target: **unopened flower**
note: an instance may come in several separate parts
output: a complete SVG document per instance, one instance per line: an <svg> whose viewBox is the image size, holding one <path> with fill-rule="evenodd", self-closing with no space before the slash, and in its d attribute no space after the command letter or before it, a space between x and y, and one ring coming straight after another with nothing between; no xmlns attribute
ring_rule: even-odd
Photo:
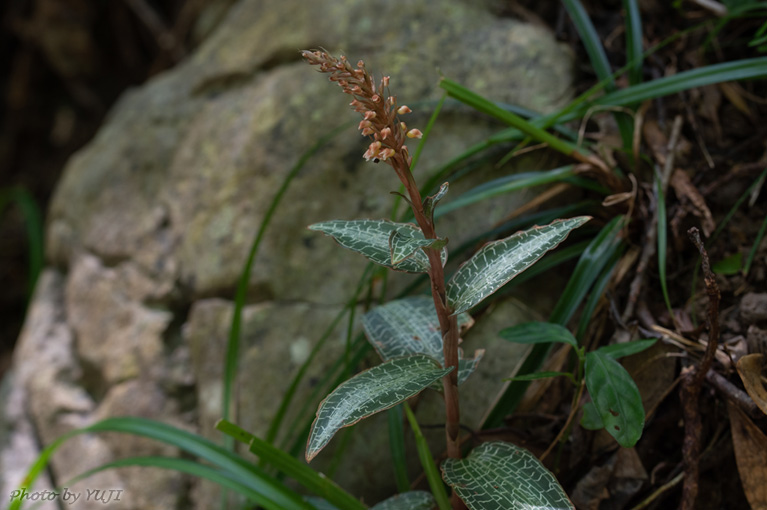
<svg viewBox="0 0 767 510"><path fill-rule="evenodd" d="M380 133L382 139L385 140L389 137L391 136L391 128L387 126L388 127L383 128Z"/></svg>
<svg viewBox="0 0 767 510"><path fill-rule="evenodd" d="M382 145L380 141L375 141L369 145L368 150L362 155L367 161L378 158L381 151Z"/></svg>
<svg viewBox="0 0 767 510"><path fill-rule="evenodd" d="M385 161L391 157L395 156L395 150L390 148L388 148L383 150L379 153L379 157L381 161Z"/></svg>
<svg viewBox="0 0 767 510"><path fill-rule="evenodd" d="M410 138L418 138L418 139L422 138L423 134L419 129L413 129L407 131L407 137Z"/></svg>
<svg viewBox="0 0 767 510"><path fill-rule="evenodd" d="M412 111L408 106L404 105L402 105L402 106L398 108L397 113L401 115L407 114L412 112Z"/></svg>

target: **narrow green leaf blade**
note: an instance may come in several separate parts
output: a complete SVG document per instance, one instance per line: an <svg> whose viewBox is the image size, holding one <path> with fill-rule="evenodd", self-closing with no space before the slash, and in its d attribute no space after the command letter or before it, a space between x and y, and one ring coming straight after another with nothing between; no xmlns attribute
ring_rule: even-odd
<svg viewBox="0 0 767 510"><path fill-rule="evenodd" d="M443 369L433 358L420 354L393 359L373 368L362 372L340 385L320 404L311 432L306 451L306 458L309 462L323 449L338 430L356 423L362 419L398 404L417 394L432 383L449 373L453 368Z"/></svg>
<svg viewBox="0 0 767 510"><path fill-rule="evenodd" d="M634 446L641 436L644 425L644 411L640 394L636 385L626 370L613 358L599 351L587 353L585 364L585 377L587 389L607 431L617 440L620 445L627 448Z"/></svg>
<svg viewBox="0 0 767 510"><path fill-rule="evenodd" d="M385 500L373 506L370 510L432 510L436 504L435 500L431 493L424 491L411 491L399 494Z"/></svg>
<svg viewBox="0 0 767 510"><path fill-rule="evenodd" d="M311 510L310 506L295 492L283 486L278 486L281 491L265 490L262 484L256 483L249 479L242 479L229 472L193 460L180 458L155 456L145 456L120 459L97 467L79 475L72 480L68 481L66 485L70 485L105 470L117 468L140 466L171 470L191 475L195 477L209 480L222 487L233 490L268 510Z"/></svg>
<svg viewBox="0 0 767 510"><path fill-rule="evenodd" d="M614 344L601 347L596 351L615 359L617 359L639 353L649 348L656 343L657 339L644 339L618 344Z"/></svg>
<svg viewBox="0 0 767 510"><path fill-rule="evenodd" d="M457 313L463 312L471 308L496 291L510 280L532 265L548 251L554 248L563 241L572 230L584 224L591 218L586 216L562 220L557 220L546 226L533 228L513 235L505 239L486 244L468 261L461 266L447 285L447 298L449 306Z"/></svg>
<svg viewBox="0 0 767 510"><path fill-rule="evenodd" d="M529 322L510 327L500 331L499 335L503 338L514 343L531 344L549 343L552 342L567 343L576 348L578 347L577 341L570 331L566 328L559 324L540 322Z"/></svg>
<svg viewBox="0 0 767 510"><path fill-rule="evenodd" d="M569 373L565 372L551 371L542 371L529 374L517 376L505 380L516 381L530 381L543 379L564 376L573 379L573 375Z"/></svg>
<svg viewBox="0 0 767 510"><path fill-rule="evenodd" d="M466 459L448 459L442 463L443 478L458 494L471 510L524 509L573 510L574 507L552 473L547 470L531 453L510 443L500 442L489 442L481 445L473 450Z"/></svg>
<svg viewBox="0 0 767 510"><path fill-rule="evenodd" d="M440 365L444 365L443 345L439 323L432 298L424 296L415 296L393 301L375 308L363 316L363 327L367 338L384 361L413 354L424 354L438 361ZM459 384L466 380L476 367L484 351L477 350L473 358L465 358L463 352L459 349L459 365L458 380ZM463 313L458 315L458 326L462 329L468 328L473 322L469 314Z"/></svg>
<svg viewBox="0 0 767 510"><path fill-rule="evenodd" d="M422 251L418 251L395 267L392 263L389 242L390 235L395 231L410 235L410 237L424 239L422 232L415 225L404 223L397 223L387 220L332 220L311 225L308 229L321 232L331 237L342 246L353 251L358 252L377 264L396 270L415 273L427 272L429 268L428 258Z"/></svg>
<svg viewBox="0 0 767 510"><path fill-rule="evenodd" d="M420 461L427 481L438 506L439 510L451 510L451 505L443 482L434 460L432 454L415 416L409 405L406 402L403 407L413 432Z"/></svg>

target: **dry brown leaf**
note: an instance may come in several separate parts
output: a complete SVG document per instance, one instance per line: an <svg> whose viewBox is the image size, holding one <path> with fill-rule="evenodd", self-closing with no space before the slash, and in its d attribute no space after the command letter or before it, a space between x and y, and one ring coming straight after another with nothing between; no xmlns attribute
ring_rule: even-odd
<svg viewBox="0 0 767 510"><path fill-rule="evenodd" d="M767 438L742 410L735 405L728 402L728 409L732 433L732 437L737 465L744 491L752 510L767 510L767 454Z"/></svg>
<svg viewBox="0 0 767 510"><path fill-rule="evenodd" d="M767 414L767 390L762 382L761 377L762 368L764 361L764 355L760 353L754 353L741 357L736 364L737 369L746 390L749 395L763 413Z"/></svg>
<svg viewBox="0 0 767 510"><path fill-rule="evenodd" d="M707 238L715 230L715 225L712 214L707 205L704 198L698 190L692 183L688 175L680 169L676 169L673 174L670 183L679 199L688 211L701 218L701 227ZM686 206L689 203L692 207Z"/></svg>

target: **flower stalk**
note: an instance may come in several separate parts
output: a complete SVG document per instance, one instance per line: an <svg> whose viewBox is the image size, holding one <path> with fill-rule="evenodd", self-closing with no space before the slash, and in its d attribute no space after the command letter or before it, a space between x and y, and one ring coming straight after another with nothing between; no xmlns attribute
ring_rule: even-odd
<svg viewBox="0 0 767 510"><path fill-rule="evenodd" d="M303 51L302 55L309 64L317 66L319 71L330 74L330 81L337 83L344 92L352 96L351 107L363 117L358 127L362 135L371 137L371 142L363 156L367 160L376 163L383 162L391 166L402 183L408 195L415 219L426 239L438 240L432 216L425 213L422 198L411 171L412 158L405 144L406 138L421 138L422 132L417 129L409 129L400 116L411 113L411 109L405 105L398 106L396 97L388 93L389 77L385 76L376 84L361 59L354 68L344 56L336 58L323 51ZM443 380L444 397L446 409L446 437L447 455L451 458L460 458L459 434L460 412L457 384L458 364L458 340L459 334L456 317L447 303L445 277L439 248L425 248L430 267L428 274L431 284L431 291L442 334L445 366L454 368ZM454 495L453 503L455 509L462 505Z"/></svg>

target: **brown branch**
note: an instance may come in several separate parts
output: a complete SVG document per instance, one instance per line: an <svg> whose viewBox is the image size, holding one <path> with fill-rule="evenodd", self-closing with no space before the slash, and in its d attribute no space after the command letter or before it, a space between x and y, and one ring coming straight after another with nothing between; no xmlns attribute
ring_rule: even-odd
<svg viewBox="0 0 767 510"><path fill-rule="evenodd" d="M719 338L719 323L718 319L720 294L715 278L710 268L709 259L697 228L693 227L687 233L700 252L705 285L709 301L707 317L707 325L709 334L708 343L703 358L698 366L693 366L684 376L680 390L685 428L683 447L683 460L685 476L683 488L681 510L693 510L698 491L698 487L701 433L702 424L698 404L702 384L714 360Z"/></svg>

